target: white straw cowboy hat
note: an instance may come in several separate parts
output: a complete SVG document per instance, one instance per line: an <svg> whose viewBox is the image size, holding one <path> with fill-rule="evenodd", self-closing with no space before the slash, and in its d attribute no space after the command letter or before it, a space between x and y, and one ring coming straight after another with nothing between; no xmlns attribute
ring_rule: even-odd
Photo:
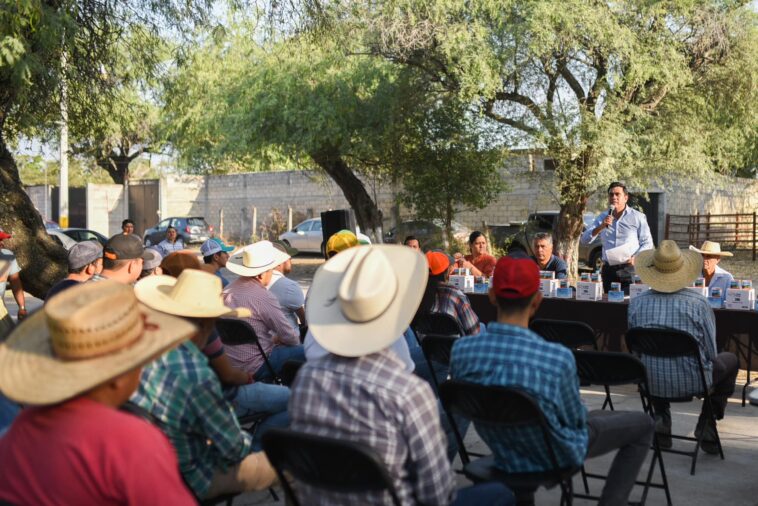
<svg viewBox="0 0 758 506"><path fill-rule="evenodd" d="M167 275L151 276L144 278L136 283L134 288L135 294L138 300L152 309L177 316L197 318L235 317L249 317L251 313L247 308L230 308L224 305L222 299L222 284L219 276L195 269L186 269L176 278Z"/></svg>
<svg viewBox="0 0 758 506"><path fill-rule="evenodd" d="M356 246L343 251L326 262L315 274L306 304L306 312L309 329L318 343L330 353L347 357L357 357L380 351L388 347L403 334L416 312L426 287L428 266L424 256L410 248L398 245Z"/></svg>
<svg viewBox="0 0 758 506"><path fill-rule="evenodd" d="M273 269L291 258L288 254L277 249L273 245L270 241L259 241L233 253L230 257L227 263L226 268L230 271L241 276L249 277L253 277Z"/></svg>
<svg viewBox="0 0 758 506"><path fill-rule="evenodd" d="M643 283L647 284L655 291L667 293L675 292L690 285L701 273L703 266L703 260L701 255L694 251L682 251L674 241L664 239L656 249L643 251L638 254L635 261L635 271L639 276Z"/></svg>
<svg viewBox="0 0 758 506"><path fill-rule="evenodd" d="M720 243L716 242L709 241L705 241L699 249L692 245L688 246L690 250L695 251L701 254L706 255L716 256L723 257L731 257L734 255L730 252L724 251L721 250Z"/></svg>
<svg viewBox="0 0 758 506"><path fill-rule="evenodd" d="M196 331L196 327L185 320L154 311L139 303L130 286L106 280L96 283L81 284L63 292L46 303L44 307L27 318L14 330L7 341L0 346L0 390L9 398L21 403L33 405L50 405L72 398L152 360L189 337Z"/></svg>

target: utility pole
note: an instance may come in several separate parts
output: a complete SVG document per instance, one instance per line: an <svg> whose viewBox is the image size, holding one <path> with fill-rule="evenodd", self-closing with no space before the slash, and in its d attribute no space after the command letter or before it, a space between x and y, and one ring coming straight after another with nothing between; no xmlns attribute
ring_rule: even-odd
<svg viewBox="0 0 758 506"><path fill-rule="evenodd" d="M65 47L65 33L62 40L63 50L61 56L61 94L60 109L61 117L60 140L60 170L59 193L59 216L58 223L63 228L69 228L69 212L68 169L68 153L69 149L68 136L68 120L67 97L68 93L66 76L67 62Z"/></svg>

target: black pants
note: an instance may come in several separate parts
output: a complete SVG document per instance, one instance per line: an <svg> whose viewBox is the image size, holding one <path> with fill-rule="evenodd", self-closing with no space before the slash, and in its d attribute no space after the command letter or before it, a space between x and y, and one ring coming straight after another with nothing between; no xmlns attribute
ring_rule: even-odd
<svg viewBox="0 0 758 506"><path fill-rule="evenodd" d="M623 264L614 266L604 263L601 271L604 293L608 293L612 282L617 282L621 283L622 290L627 296L629 293L629 285L631 284L634 272L634 267L629 264Z"/></svg>
<svg viewBox="0 0 758 506"><path fill-rule="evenodd" d="M737 374L738 374L739 362L735 354L728 352L722 352L717 355L712 362L712 385L713 391L711 395L711 403L716 419L720 420L724 417L726 406L729 398L734 393ZM656 413L662 413L668 410L670 405L668 401L657 399L653 401L653 406ZM701 415L706 407L704 401Z"/></svg>

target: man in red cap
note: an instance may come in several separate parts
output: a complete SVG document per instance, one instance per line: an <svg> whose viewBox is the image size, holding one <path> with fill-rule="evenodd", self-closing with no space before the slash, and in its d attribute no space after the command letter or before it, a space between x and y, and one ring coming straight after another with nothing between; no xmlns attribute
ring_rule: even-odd
<svg viewBox="0 0 758 506"><path fill-rule="evenodd" d="M485 332L477 336L460 338L453 347L450 372L453 379L495 385L522 388L538 402L551 428L552 444L560 468L581 465L586 457L594 457L618 449L603 490L600 504L625 505L650 446L654 428L652 418L644 412L604 411L588 412L581 402L575 361L571 350L559 344L548 342L528 329L529 320L536 312L542 300L538 267L532 260L503 257L496 263L489 299L497 308L497 321L489 323ZM515 432L481 425L476 427L477 431L492 450L498 467L509 473L544 471L551 468L548 452L538 431L531 437L522 430Z"/></svg>
<svg viewBox="0 0 758 506"><path fill-rule="evenodd" d="M3 296L5 292L7 283L10 282L11 290L18 306L18 310L17 317L19 321L26 317L27 313L25 306L25 299L23 287L19 274L21 270L12 251L4 248L3 241L12 237L0 228L0 342L4 339L14 327L14 323L4 304Z"/></svg>

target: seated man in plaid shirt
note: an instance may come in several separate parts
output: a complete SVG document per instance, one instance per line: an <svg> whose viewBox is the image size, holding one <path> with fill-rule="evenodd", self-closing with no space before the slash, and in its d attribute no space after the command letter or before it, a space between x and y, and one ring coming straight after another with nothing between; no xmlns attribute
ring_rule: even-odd
<svg viewBox="0 0 758 506"><path fill-rule="evenodd" d="M641 279L652 289L631 300L628 311L628 327L659 328L683 331L693 336L698 342L703 363L706 381L713 390L711 394L711 407L717 419L723 419L728 399L734 392L739 363L735 354L728 352L718 353L716 343L716 330L715 315L706 298L687 289L700 274L703 263L701 255L696 251L681 251L675 242L665 239L657 249L640 253L637 271ZM665 358L644 356L640 357L647 369L660 445L665 448L672 447L670 403L665 398L685 397L699 393L704 390L699 373L699 365L690 357ZM695 430L696 436L704 435L701 447L705 453L715 454L719 452L716 436L715 422L709 417L704 402Z"/></svg>
<svg viewBox="0 0 758 506"><path fill-rule="evenodd" d="M560 467L579 466L587 457L594 457L618 449L603 490L600 505L625 505L650 446L654 428L652 418L644 412L594 411L588 414L581 402L576 367L572 352L560 344L547 342L527 328L529 320L536 312L542 300L538 267L532 260L504 257L497 262L489 298L498 308L498 321L489 323L486 331L480 335L461 338L453 347L451 359L451 375L453 379L488 385L496 385L521 388L533 396L540 406L551 428L552 443ZM497 466L510 473L545 471L551 467L548 453L539 433L535 431L534 438L524 437L523 431L516 432L477 425L477 431L493 452Z"/></svg>
<svg viewBox="0 0 758 506"><path fill-rule="evenodd" d="M294 380L289 408L294 430L361 443L371 446L386 467L402 504L446 505L450 504L513 505L513 494L500 483L478 485L454 492L455 477L445 453L446 441L441 427L437 401L428 383L409 372L396 353L390 348L408 326L422 297L427 269L425 258L413 249L398 245L351 247L332 257L316 272L306 306L306 315L314 340L329 353L307 361ZM393 504L387 492L336 494L299 483L298 490L302 502L311 505Z"/></svg>

